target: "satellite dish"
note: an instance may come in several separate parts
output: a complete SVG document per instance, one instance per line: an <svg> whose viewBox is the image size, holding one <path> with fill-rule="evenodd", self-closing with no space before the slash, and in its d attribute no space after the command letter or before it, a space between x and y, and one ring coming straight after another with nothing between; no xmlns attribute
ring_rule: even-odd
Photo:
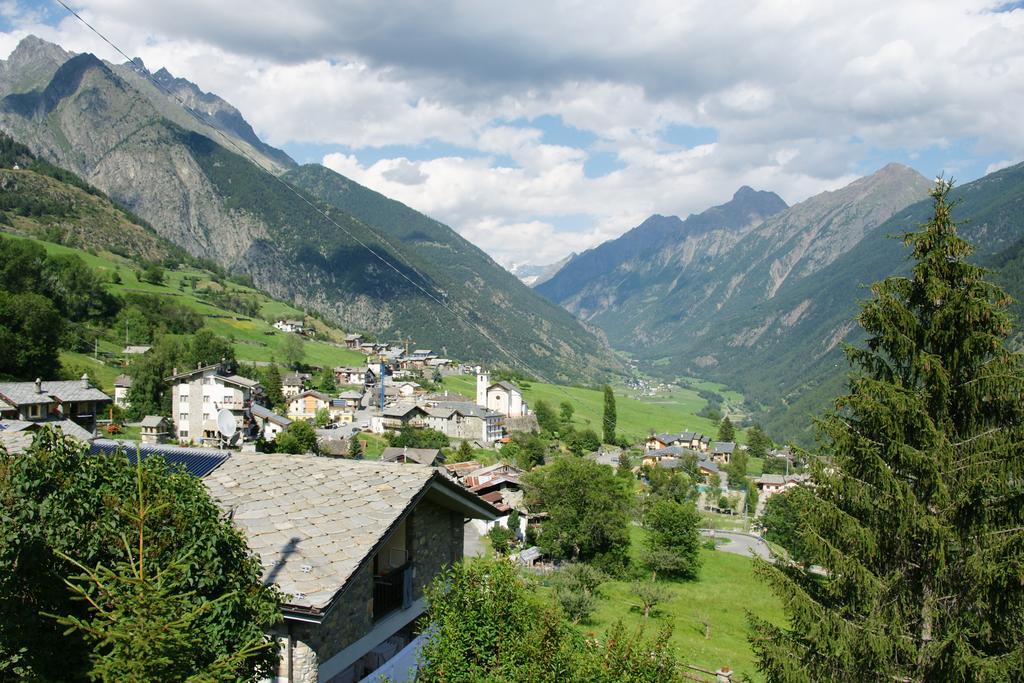
<svg viewBox="0 0 1024 683"><path fill-rule="evenodd" d="M220 434L226 439L231 439L235 434L237 430L237 424L234 416L230 410L226 409L221 409L218 413L217 418L217 422Z"/></svg>

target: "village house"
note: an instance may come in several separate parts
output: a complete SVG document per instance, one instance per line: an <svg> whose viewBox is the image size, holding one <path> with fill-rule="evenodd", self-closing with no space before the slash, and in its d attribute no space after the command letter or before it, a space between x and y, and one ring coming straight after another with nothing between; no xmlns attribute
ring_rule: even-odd
<svg viewBox="0 0 1024 683"><path fill-rule="evenodd" d="M442 373L450 371L452 366L452 360L445 358L432 358L427 360L426 364L428 369L433 370L441 371Z"/></svg>
<svg viewBox="0 0 1024 683"><path fill-rule="evenodd" d="M298 395L304 391L306 387L306 383L310 380L310 375L305 373L290 373L283 376L281 382L282 390L282 394L286 399L294 397Z"/></svg>
<svg viewBox="0 0 1024 683"><path fill-rule="evenodd" d="M129 375L123 374L119 374L115 380L114 385L114 405L120 408L125 409L129 407L129 401L128 396L134 380Z"/></svg>
<svg viewBox="0 0 1024 683"><path fill-rule="evenodd" d="M759 496L762 500L767 498L776 493L790 489L804 483L809 479L809 475L803 474L786 475L774 474L764 474L754 480L754 483L757 487Z"/></svg>
<svg viewBox="0 0 1024 683"><path fill-rule="evenodd" d="M146 415L140 423L140 442L150 444L162 444L167 442L172 436L173 426L164 416Z"/></svg>
<svg viewBox="0 0 1024 683"><path fill-rule="evenodd" d="M321 391L309 389L287 399L287 417L292 420L315 421L318 410L329 409L330 399L329 395Z"/></svg>
<svg viewBox="0 0 1024 683"><path fill-rule="evenodd" d="M687 448L680 446L670 446L646 452L642 457L642 464L648 466L654 466L663 461L670 460L680 460L685 456L699 457L699 453Z"/></svg>
<svg viewBox="0 0 1024 683"><path fill-rule="evenodd" d="M445 463L444 468L455 480L461 482L463 478L472 472L478 470L482 467L481 463L475 460L451 463Z"/></svg>
<svg viewBox="0 0 1024 683"><path fill-rule="evenodd" d="M653 451L675 446L681 447L696 451L706 452L709 449L710 439L701 433L689 431L685 431L678 433L669 433L653 434L649 436L645 443L645 449L649 451Z"/></svg>
<svg viewBox="0 0 1024 683"><path fill-rule="evenodd" d="M726 465L730 464L732 454L736 448L736 444L732 442L716 442L714 448L711 453L711 460L720 465Z"/></svg>
<svg viewBox="0 0 1024 683"><path fill-rule="evenodd" d="M396 390L396 395L402 398L410 398L419 393L423 393L422 387L416 382L404 380L398 380L389 377L385 379L385 388L392 387Z"/></svg>
<svg viewBox="0 0 1024 683"><path fill-rule="evenodd" d="M83 375L80 380L44 381L38 379L33 382L0 382L0 418L32 422L41 422L51 420L71 420L90 433L95 430L97 418L112 401L110 397L92 385L87 375Z"/></svg>
<svg viewBox="0 0 1024 683"><path fill-rule="evenodd" d="M278 319L273 325L273 327L283 332L290 333L303 334L306 330L304 323L304 321L292 319Z"/></svg>
<svg viewBox="0 0 1024 683"><path fill-rule="evenodd" d="M719 476L720 471L717 465L713 462L709 460L702 460L698 462L698 472L702 477L705 484L710 485L715 478Z"/></svg>
<svg viewBox="0 0 1024 683"><path fill-rule="evenodd" d="M139 358L150 352L152 347L147 345L127 345L122 349L123 363L126 367Z"/></svg>
<svg viewBox="0 0 1024 683"><path fill-rule="evenodd" d="M645 443L645 450L650 451L655 451L670 447L679 445L679 434L669 433L662 433L660 434L653 434L648 437Z"/></svg>
<svg viewBox="0 0 1024 683"><path fill-rule="evenodd" d="M346 348L351 349L359 349L361 344L363 343L363 336L359 334L347 334L345 340Z"/></svg>
<svg viewBox="0 0 1024 683"><path fill-rule="evenodd" d="M357 411L360 409L363 396L362 392L350 390L342 393L336 398L331 398L328 406L332 422L348 423L352 422Z"/></svg>
<svg viewBox="0 0 1024 683"><path fill-rule="evenodd" d="M222 410L227 410L233 415L241 439L249 439L255 435L256 427L251 414L254 398L261 395L262 387L258 382L229 372L219 363L179 373L176 368L165 381L172 385L172 415L176 437L180 443L194 443L202 445L218 445L221 441L217 415Z"/></svg>
<svg viewBox="0 0 1024 683"><path fill-rule="evenodd" d="M490 383L488 374L477 368L477 393L476 400L478 405L508 417L520 417L529 414L528 405L524 399L521 390L512 383L505 381L500 381L496 383Z"/></svg>
<svg viewBox="0 0 1024 683"><path fill-rule="evenodd" d="M429 466L433 467L442 465L445 460L443 455L439 449L423 448L395 447L386 447L381 455L380 460L384 462L410 463Z"/></svg>
<svg viewBox="0 0 1024 683"><path fill-rule="evenodd" d="M364 367L354 367L345 366L333 368L336 384L345 385L363 386L368 383L367 378L367 369Z"/></svg>
<svg viewBox="0 0 1024 683"><path fill-rule="evenodd" d="M11 438L12 443L16 442L27 447L31 442L37 432L42 429L56 429L65 435L86 443L90 443L95 439L95 435L78 424L70 420L53 419L46 421L32 421L0 419L0 435L5 435ZM16 451L8 450L9 454ZM21 435L20 439L15 435Z"/></svg>
<svg viewBox="0 0 1024 683"><path fill-rule="evenodd" d="M418 349L402 358L401 367L406 370L413 369L423 369L427 368L429 361L438 357L430 349Z"/></svg>
<svg viewBox="0 0 1024 683"><path fill-rule="evenodd" d="M289 598L284 607L284 623L275 634L282 643L278 679L303 683L375 680L385 671L404 676L415 666L424 635L425 590L445 566L462 561L465 518L491 520L497 516L497 510L434 469L425 466L303 456L252 454L233 454L203 479L217 505L232 513L232 519L262 562L265 581L276 583Z"/></svg>
<svg viewBox="0 0 1024 683"><path fill-rule="evenodd" d="M384 407L379 415L370 416L370 431L377 434L382 434L388 431L396 431L405 426L416 427L426 427L427 412L423 407L410 403L395 403Z"/></svg>
<svg viewBox="0 0 1024 683"><path fill-rule="evenodd" d="M460 483L482 499L495 507L501 515L493 521L473 521L474 525L480 534L485 534L495 525L507 526L507 518L513 509L522 509L523 495L521 477L524 471L514 465L503 463L496 464L475 469L462 477ZM520 519L521 526L520 531L524 532L528 516L522 515Z"/></svg>
<svg viewBox="0 0 1024 683"><path fill-rule="evenodd" d="M474 441L484 444L493 444L503 437L502 423L503 417L500 413L486 409L470 402L434 401L426 406L426 426L441 432L450 438Z"/></svg>
<svg viewBox="0 0 1024 683"><path fill-rule="evenodd" d="M254 419L264 440L268 442L275 442L277 437L281 432L285 431L292 422L292 420L274 413L271 409L259 404L253 404L251 412Z"/></svg>

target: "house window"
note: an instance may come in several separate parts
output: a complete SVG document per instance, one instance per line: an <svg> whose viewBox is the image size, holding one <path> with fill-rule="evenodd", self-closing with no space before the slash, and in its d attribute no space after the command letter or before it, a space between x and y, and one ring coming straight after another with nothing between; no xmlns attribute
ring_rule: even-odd
<svg viewBox="0 0 1024 683"><path fill-rule="evenodd" d="M183 394L179 396L179 403L183 404L188 403L189 398L187 394Z"/></svg>
<svg viewBox="0 0 1024 683"><path fill-rule="evenodd" d="M184 412L180 413L179 418L182 421L187 421L189 418L189 414Z"/></svg>
<svg viewBox="0 0 1024 683"><path fill-rule="evenodd" d="M211 401L211 396L209 395L204 395L203 398L204 403L207 403Z"/></svg>
<svg viewBox="0 0 1024 683"><path fill-rule="evenodd" d="M189 434L187 430L180 430L179 433L179 437L183 438L187 438Z"/></svg>
<svg viewBox="0 0 1024 683"><path fill-rule="evenodd" d="M41 417L41 406L37 404L29 406L29 413L30 417L34 418Z"/></svg>

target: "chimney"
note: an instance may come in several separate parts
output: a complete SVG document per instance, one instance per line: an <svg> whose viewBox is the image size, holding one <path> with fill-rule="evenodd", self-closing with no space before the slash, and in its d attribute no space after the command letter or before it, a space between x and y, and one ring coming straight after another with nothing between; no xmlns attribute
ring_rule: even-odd
<svg viewBox="0 0 1024 683"><path fill-rule="evenodd" d="M178 374L178 369L177 367L173 367L172 370L172 375L175 376Z"/></svg>
<svg viewBox="0 0 1024 683"><path fill-rule="evenodd" d="M90 381L87 373L83 373L81 378L82 384L82 389L86 389L90 388Z"/></svg>
<svg viewBox="0 0 1024 683"><path fill-rule="evenodd" d="M41 384L41 378L37 378L35 381L35 385L36 393L40 393L39 394L43 393L42 387Z"/></svg>

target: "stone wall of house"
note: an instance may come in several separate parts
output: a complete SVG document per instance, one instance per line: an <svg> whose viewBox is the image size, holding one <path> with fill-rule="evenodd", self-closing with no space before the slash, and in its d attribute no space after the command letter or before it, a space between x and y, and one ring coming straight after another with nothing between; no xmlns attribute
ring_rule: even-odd
<svg viewBox="0 0 1024 683"><path fill-rule="evenodd" d="M353 578L349 588L320 625L293 623L292 675L296 683L316 683L319 663L327 661L373 629L373 586L372 563L367 563ZM463 547L463 518L460 514L423 499L407 519L406 540L415 568L413 583L413 600L419 599L442 567L461 560Z"/></svg>
<svg viewBox="0 0 1024 683"><path fill-rule="evenodd" d="M295 681L302 683L316 683L318 662L326 661L369 632L373 626L373 587L372 564L368 563L352 579L352 584L345 592L342 598L327 615L321 625L296 623L293 627L293 676ZM302 673L299 672L299 659L302 659Z"/></svg>
<svg viewBox="0 0 1024 683"><path fill-rule="evenodd" d="M462 559L463 547L463 515L423 499L410 516L406 532L410 552L415 568L413 583L413 600L423 597L425 587L429 585L442 568Z"/></svg>

